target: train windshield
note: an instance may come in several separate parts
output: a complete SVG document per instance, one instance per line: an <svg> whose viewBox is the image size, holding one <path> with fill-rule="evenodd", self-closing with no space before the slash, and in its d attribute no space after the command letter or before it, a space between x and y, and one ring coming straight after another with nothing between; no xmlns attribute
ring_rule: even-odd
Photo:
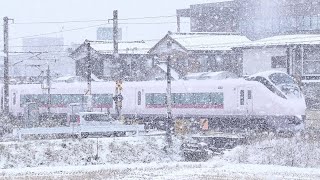
<svg viewBox="0 0 320 180"><path fill-rule="evenodd" d="M298 85L294 80L293 78L286 74L282 73L274 73L269 76L270 81L281 91L289 98L300 98L301 96L301 94L300 89Z"/></svg>

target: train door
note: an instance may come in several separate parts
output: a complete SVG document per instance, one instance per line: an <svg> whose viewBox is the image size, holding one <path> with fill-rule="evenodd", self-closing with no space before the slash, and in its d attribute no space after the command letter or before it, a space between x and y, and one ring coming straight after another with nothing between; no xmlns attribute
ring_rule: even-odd
<svg viewBox="0 0 320 180"><path fill-rule="evenodd" d="M240 87L238 91L238 100L239 98L238 105L238 109L242 112L246 114L252 114L253 108L253 97L252 88L248 87Z"/></svg>

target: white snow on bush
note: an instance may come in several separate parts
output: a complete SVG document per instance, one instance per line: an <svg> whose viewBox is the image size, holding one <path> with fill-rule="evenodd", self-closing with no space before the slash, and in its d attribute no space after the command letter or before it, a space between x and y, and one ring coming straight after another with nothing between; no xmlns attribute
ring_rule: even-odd
<svg viewBox="0 0 320 180"><path fill-rule="evenodd" d="M179 140L174 141L177 143L174 147L171 155L166 154L163 149L166 146L164 137L123 137L119 138L100 138L82 139L46 140L41 140L17 142L6 142L0 143L0 168L3 169L13 168L34 167L61 166L70 166L102 164L115 164L122 163L126 164L137 163L164 162L180 161L181 157L179 154ZM98 160L96 157L98 154Z"/></svg>
<svg viewBox="0 0 320 180"><path fill-rule="evenodd" d="M317 139L308 138L300 136L289 138L272 138L255 143L250 145L240 146L224 154L223 159L233 163L263 164L278 165L294 167L304 167L320 168L320 141Z"/></svg>

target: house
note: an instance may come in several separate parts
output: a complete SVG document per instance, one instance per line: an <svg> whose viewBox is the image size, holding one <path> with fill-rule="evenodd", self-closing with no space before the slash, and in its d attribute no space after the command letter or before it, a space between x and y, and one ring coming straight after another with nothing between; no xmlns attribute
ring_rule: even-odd
<svg viewBox="0 0 320 180"><path fill-rule="evenodd" d="M320 34L298 34L294 35L284 35L276 36L255 41L250 43L244 44L240 47L234 49L243 53L243 75L250 75L262 71L273 70L273 69L286 72L295 78L299 83L304 91L308 108L316 109L320 109L320 102L318 98L320 94L318 90L320 87L320 46Z"/></svg>
<svg viewBox="0 0 320 180"><path fill-rule="evenodd" d="M243 44L240 48L243 54L243 75L249 75L253 74L257 72L269 70L274 69L281 70L293 76L298 77L302 79L320 79L320 56L318 53L320 49L320 35L314 34L299 34L295 35L286 35L276 36L259 40L249 43Z"/></svg>
<svg viewBox="0 0 320 180"><path fill-rule="evenodd" d="M149 80L150 69L152 68L152 59L153 57L148 54L149 49L153 46L154 41L120 41L118 45L118 54L114 55L113 41L91 41L87 40L71 53L71 57L76 61L76 75L85 77L87 70L87 64L88 50L87 43L90 43L90 56L92 64L92 73L100 79L113 80L117 79L120 76L125 80L129 81L134 80Z"/></svg>
<svg viewBox="0 0 320 180"><path fill-rule="evenodd" d="M189 73L213 71L229 71L238 75L242 75L242 67L241 62L242 54L232 48L242 44L252 42L244 36L239 35L235 33L173 33L169 32L162 39L149 50L149 54L153 55L157 58L154 58L155 63L166 62L169 54L172 62L171 66L178 72L181 77ZM170 47L167 46L169 42Z"/></svg>

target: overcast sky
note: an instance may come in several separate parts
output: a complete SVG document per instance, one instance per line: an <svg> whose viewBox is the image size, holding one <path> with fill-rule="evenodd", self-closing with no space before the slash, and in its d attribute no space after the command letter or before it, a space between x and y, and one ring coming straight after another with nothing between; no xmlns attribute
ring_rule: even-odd
<svg viewBox="0 0 320 180"><path fill-rule="evenodd" d="M18 23L30 22L53 21L88 20L108 19L112 18L112 11L116 9L119 10L119 19L129 18L155 16L168 16L176 14L176 9L182 8L186 8L193 4L213 2L218 0L3 0L0 7L0 17L7 16L14 19L16 24L10 24L10 45L21 45L21 39L14 39L14 38L59 31L90 26L99 25L107 22L102 22L54 24L30 24L18 25ZM162 18L160 19L152 19L134 20L122 21L118 23L137 23L164 22L165 24L149 25L123 24L119 26L123 28L124 39L129 40L138 40L159 38L165 35L168 30L172 31L176 31L176 23L170 24L166 22L175 22L177 18ZM52 37L64 37L65 44L76 43L80 43L87 39L96 39L96 31L97 27L85 29L48 35ZM189 31L188 19L183 19L182 31ZM1 42L3 38L3 28L1 28ZM112 26L112 21L110 25L100 25L102 26Z"/></svg>

